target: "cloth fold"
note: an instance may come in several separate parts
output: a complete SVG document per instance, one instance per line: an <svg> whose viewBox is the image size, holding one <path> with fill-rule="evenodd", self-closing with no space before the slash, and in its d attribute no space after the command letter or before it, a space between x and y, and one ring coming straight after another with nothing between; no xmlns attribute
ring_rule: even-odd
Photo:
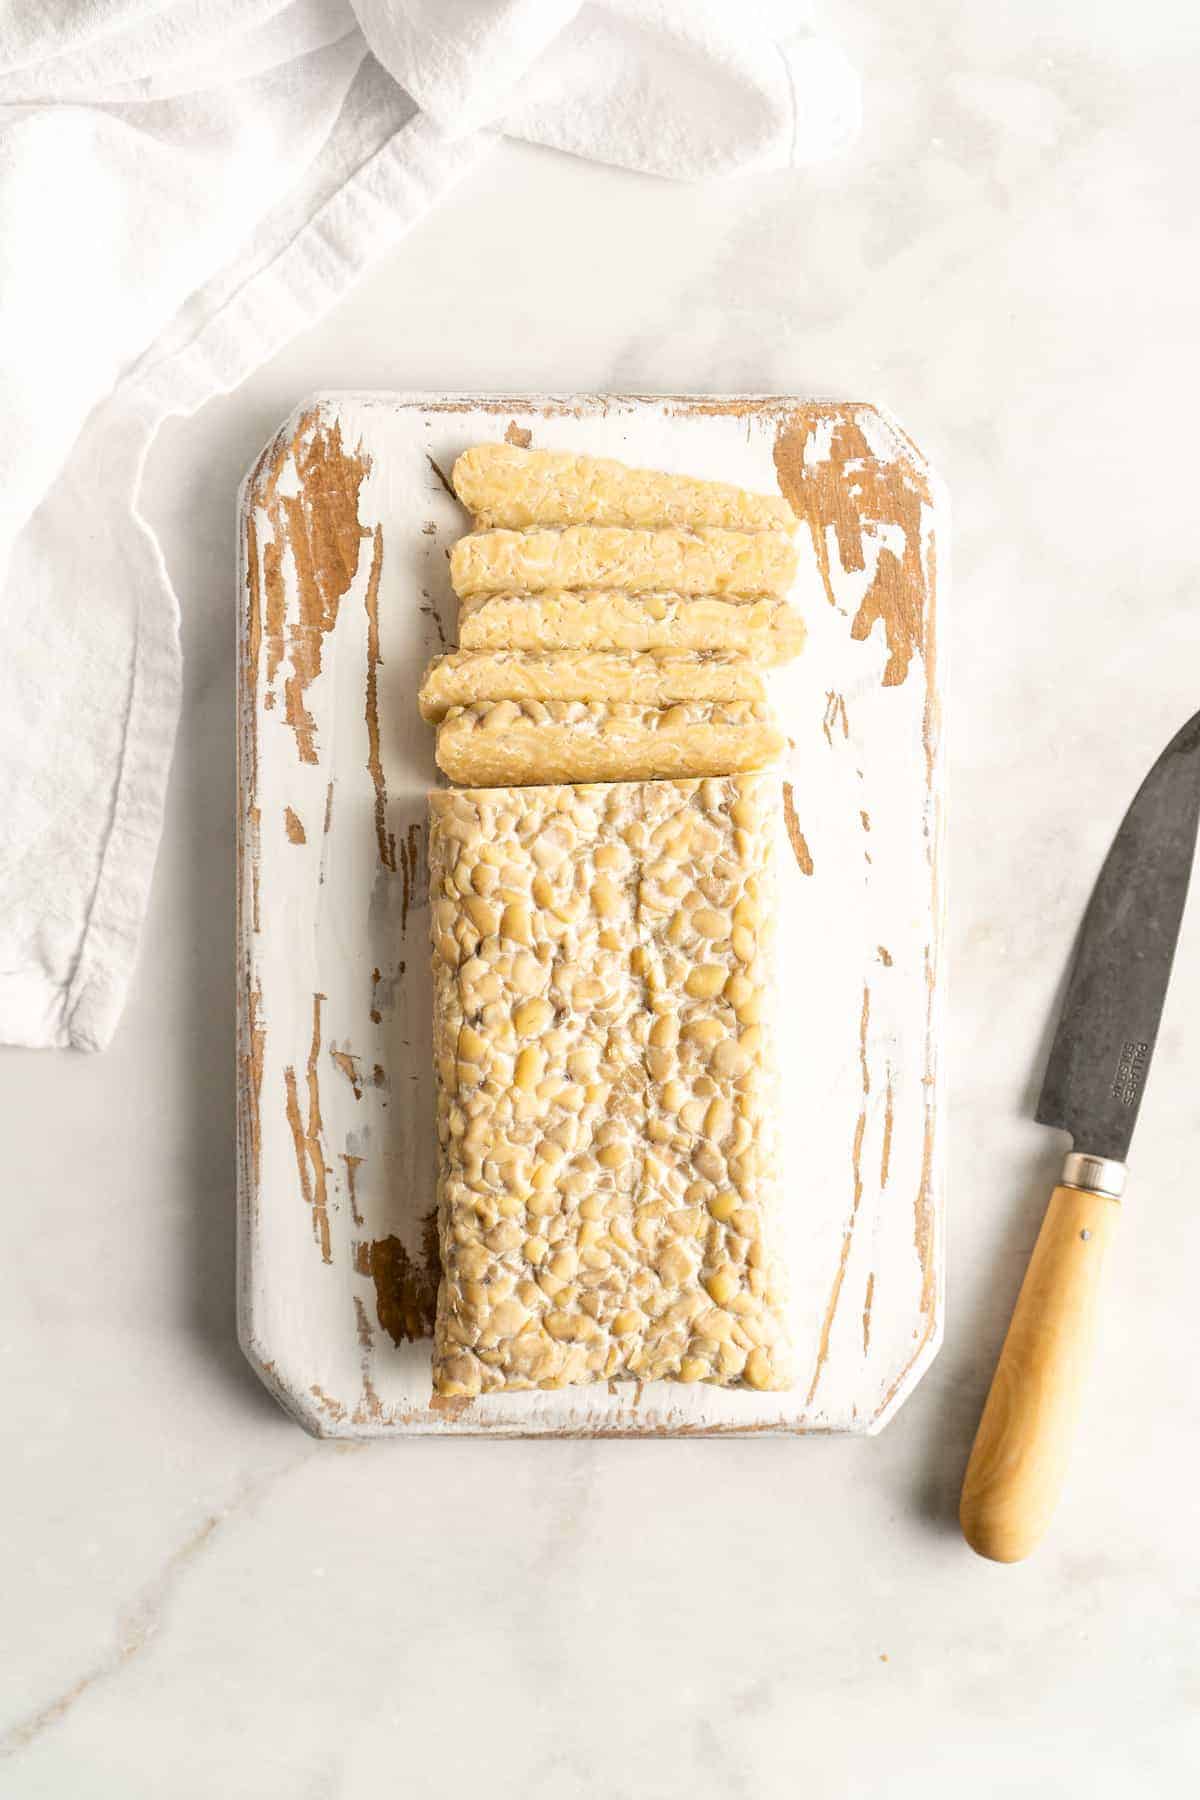
<svg viewBox="0 0 1200 1800"><path fill-rule="evenodd" d="M802 165L836 153L858 129L858 79L834 45L796 33L795 5L765 0L344 0L83 0L0 15L0 468L0 1041L101 1049L120 1019L147 902L181 697L178 606L160 550L137 508L142 470L160 424L236 386L290 337L318 318L505 134L618 165L680 179Z"/></svg>

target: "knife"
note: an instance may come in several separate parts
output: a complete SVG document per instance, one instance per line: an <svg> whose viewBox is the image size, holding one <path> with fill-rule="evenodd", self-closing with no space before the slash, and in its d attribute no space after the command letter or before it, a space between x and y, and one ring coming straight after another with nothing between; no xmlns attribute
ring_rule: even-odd
<svg viewBox="0 0 1200 1800"><path fill-rule="evenodd" d="M1143 782L1116 835L1090 899L1035 1115L1038 1122L1071 1132L1073 1146L1052 1197L1021 1289L978 1429L961 1492L960 1521L967 1543L980 1555L1002 1563L1020 1561L1038 1544L1049 1524L1063 1482L1089 1358L1101 1273L1126 1182L1125 1162L1152 1058L1187 892L1200 818L1200 717L1198 712L1174 737Z"/></svg>

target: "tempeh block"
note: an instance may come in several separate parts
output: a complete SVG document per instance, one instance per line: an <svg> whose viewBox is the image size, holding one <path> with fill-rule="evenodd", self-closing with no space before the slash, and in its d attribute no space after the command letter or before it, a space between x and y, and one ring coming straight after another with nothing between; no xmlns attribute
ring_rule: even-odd
<svg viewBox="0 0 1200 1800"><path fill-rule="evenodd" d="M435 751L437 764L452 781L474 787L523 786L537 783L650 780L669 777L716 775L762 768L781 755L785 741L769 706L750 702L683 702L664 709L623 702L503 701L450 708L438 729Z"/></svg>
<svg viewBox="0 0 1200 1800"><path fill-rule="evenodd" d="M438 1222L443 1271L435 1328L434 1389L444 1397L636 1377L774 1388L788 1385L780 1269L774 1242L778 1175L773 1129L771 866L779 785L755 774L697 781L432 793L430 862L439 1169Z"/></svg>
<svg viewBox="0 0 1200 1800"><path fill-rule="evenodd" d="M740 532L794 527L795 516L783 496L754 493L728 483L630 467L616 460L556 451L517 448L502 442L472 447L455 461L452 480L457 495L481 525L523 529L533 526L583 524L657 528L715 526Z"/></svg>
<svg viewBox="0 0 1200 1800"><path fill-rule="evenodd" d="M747 657L761 665L780 664L800 654L805 638L805 624L796 609L781 599L738 600L707 596L688 597L671 594L629 594L615 590L581 591L552 590L539 594L508 594L476 597L460 603L459 644L463 650L514 649L545 652L579 648L616 648L635 652L669 648L681 651L712 649Z"/></svg>
<svg viewBox="0 0 1200 1800"><path fill-rule="evenodd" d="M526 531L494 530L472 533L456 541L451 553L451 580L460 598L486 593L581 588L616 588L636 592L759 596L784 595L796 577L797 555L792 536L778 529L750 534L706 527L693 531L673 529L657 531L584 525Z"/></svg>
<svg viewBox="0 0 1200 1800"><path fill-rule="evenodd" d="M427 668L419 693L420 711L427 721L439 721L451 707L498 700L543 700L625 701L642 706L665 707L684 700L766 701L766 688L761 670L747 661L708 653L568 651L540 655L504 650L493 652L459 651L438 657Z"/></svg>

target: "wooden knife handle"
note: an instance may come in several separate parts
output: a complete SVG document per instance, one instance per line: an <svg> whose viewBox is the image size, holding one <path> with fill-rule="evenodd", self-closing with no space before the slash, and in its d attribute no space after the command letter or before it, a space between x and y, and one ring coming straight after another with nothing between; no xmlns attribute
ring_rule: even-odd
<svg viewBox="0 0 1200 1800"><path fill-rule="evenodd" d="M1000 1562L1018 1562L1033 1550L1047 1530L1063 1483L1091 1351L1097 1299L1106 1252L1120 1209L1116 1199L1079 1188L1060 1186L1054 1190L1013 1315L981 1419L965 1476L959 1518L967 1543L981 1556Z"/></svg>

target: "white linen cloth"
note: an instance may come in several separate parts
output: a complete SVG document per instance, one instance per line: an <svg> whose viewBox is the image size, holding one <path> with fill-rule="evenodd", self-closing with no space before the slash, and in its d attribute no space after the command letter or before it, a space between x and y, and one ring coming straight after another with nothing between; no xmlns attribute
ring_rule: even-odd
<svg viewBox="0 0 1200 1800"><path fill-rule="evenodd" d="M0 0L0 922L0 1041L100 1049L114 1032L132 971L156 853L181 690L177 604L158 545L137 512L142 467L160 423L230 389L339 297L504 133L622 166L686 180L812 162L837 151L858 128L858 80L836 47L797 32L794 0L171 0Z"/></svg>

